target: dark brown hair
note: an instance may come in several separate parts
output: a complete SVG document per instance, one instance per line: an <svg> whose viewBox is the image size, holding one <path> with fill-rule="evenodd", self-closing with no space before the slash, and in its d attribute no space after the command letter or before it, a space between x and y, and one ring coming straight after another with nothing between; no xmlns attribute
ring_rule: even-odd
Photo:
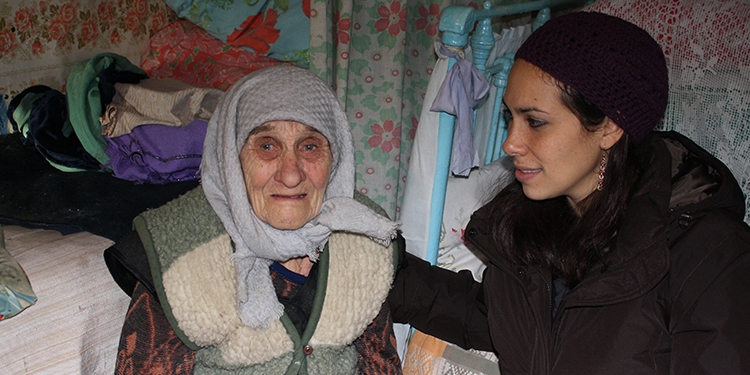
<svg viewBox="0 0 750 375"><path fill-rule="evenodd" d="M633 155L633 145L625 134L610 150L602 191L595 191L577 205L579 216L564 196L546 200L536 201L525 196L520 182L514 181L500 191L490 203L492 216L499 218L493 229L493 239L497 248L512 262L525 265L536 265L551 271L554 277L563 277L571 288L579 282L593 265L601 260L616 232L640 174L639 163ZM594 131L603 125L607 115L574 89L557 81L561 91L561 100L576 116L587 131Z"/></svg>

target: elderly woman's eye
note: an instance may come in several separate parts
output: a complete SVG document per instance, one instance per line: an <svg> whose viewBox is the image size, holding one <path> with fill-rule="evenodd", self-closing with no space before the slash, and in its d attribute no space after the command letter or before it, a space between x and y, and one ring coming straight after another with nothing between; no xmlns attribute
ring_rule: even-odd
<svg viewBox="0 0 750 375"><path fill-rule="evenodd" d="M272 140L259 140L255 145L256 153L261 157L267 159L275 158L279 153L280 149L278 143Z"/></svg>
<svg viewBox="0 0 750 375"><path fill-rule="evenodd" d="M311 153L316 153L322 150L328 142L322 137L318 137L312 136L314 137L309 137L300 142L299 146L301 151Z"/></svg>

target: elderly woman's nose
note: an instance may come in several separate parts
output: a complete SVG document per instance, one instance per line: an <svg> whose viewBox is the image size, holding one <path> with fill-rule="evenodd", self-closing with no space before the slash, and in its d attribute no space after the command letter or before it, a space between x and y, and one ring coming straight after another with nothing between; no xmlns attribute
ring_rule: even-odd
<svg viewBox="0 0 750 375"><path fill-rule="evenodd" d="M300 162L299 157L295 154L287 151L281 158L279 167L275 176L276 180L288 187L294 187L304 180L306 176Z"/></svg>

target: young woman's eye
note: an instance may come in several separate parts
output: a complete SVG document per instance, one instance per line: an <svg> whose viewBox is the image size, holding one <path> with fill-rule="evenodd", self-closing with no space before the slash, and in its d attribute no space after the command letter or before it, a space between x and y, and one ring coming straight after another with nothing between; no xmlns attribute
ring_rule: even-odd
<svg viewBox="0 0 750 375"><path fill-rule="evenodd" d="M531 117L527 119L528 122L530 127L535 128L540 127L546 124L546 122L542 120L539 120Z"/></svg>
<svg viewBox="0 0 750 375"><path fill-rule="evenodd" d="M503 106L502 108L502 112L501 113L504 119L506 124L508 124L512 121L513 117L511 112L510 111L507 107Z"/></svg>

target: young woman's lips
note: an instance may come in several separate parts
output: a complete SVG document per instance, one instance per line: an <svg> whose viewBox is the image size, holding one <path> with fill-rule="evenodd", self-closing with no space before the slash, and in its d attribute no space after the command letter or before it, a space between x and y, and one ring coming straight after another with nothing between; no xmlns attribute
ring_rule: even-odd
<svg viewBox="0 0 750 375"><path fill-rule="evenodd" d="M515 175L516 179L520 182L523 183L527 182L531 180L538 175L541 171L541 169L520 168L516 168Z"/></svg>

